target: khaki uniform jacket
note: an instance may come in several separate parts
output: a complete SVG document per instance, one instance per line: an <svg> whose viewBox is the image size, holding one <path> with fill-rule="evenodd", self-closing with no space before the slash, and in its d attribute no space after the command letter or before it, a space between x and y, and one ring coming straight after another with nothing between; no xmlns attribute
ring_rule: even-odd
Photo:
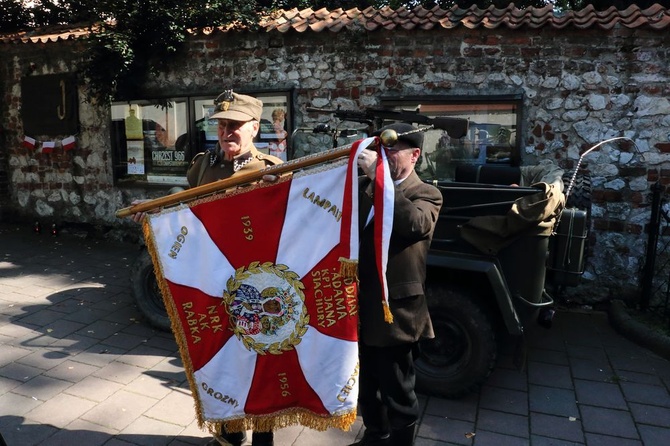
<svg viewBox="0 0 670 446"><path fill-rule="evenodd" d="M360 290L359 295L360 339L365 345L382 347L414 342L422 338L434 338L434 333L424 293L427 255L442 203L442 196L438 189L422 182L415 172L395 187L393 226L390 243L386 276L389 290L389 305L395 321L391 324L385 322L381 297L381 287L376 266L373 241L373 221L363 228L361 234L359 257L359 270ZM372 200L365 192L369 190L370 180L364 176L360 181L360 196L359 203L361 227L364 225L372 205Z"/></svg>
<svg viewBox="0 0 670 446"><path fill-rule="evenodd" d="M190 165L187 172L188 183L192 187L210 183L219 180L229 178L239 173L246 173L260 170L269 166L280 164L283 162L280 158L262 153L257 150L252 144L248 150L243 151L231 161L221 160L220 156L213 165L210 165L210 152L202 152L196 155ZM216 153L221 153L218 144L216 148Z"/></svg>

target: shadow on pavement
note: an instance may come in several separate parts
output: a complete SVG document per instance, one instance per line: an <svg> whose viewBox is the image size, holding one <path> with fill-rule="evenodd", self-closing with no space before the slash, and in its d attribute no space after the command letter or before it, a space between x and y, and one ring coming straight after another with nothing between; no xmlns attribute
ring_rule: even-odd
<svg viewBox="0 0 670 446"><path fill-rule="evenodd" d="M118 445L126 444L139 445L173 446L184 445L201 445L206 442L206 438L186 435L167 435L132 433L115 434L111 432L104 432L104 427L95 425L92 429L63 429L50 425L34 424L18 416L1 416L0 421L0 431L7 446L35 446L45 444L52 446L96 446L103 445L111 439L115 439ZM87 422L81 422L82 426L86 426ZM0 446L4 445L0 438ZM44 442L48 439L48 443Z"/></svg>

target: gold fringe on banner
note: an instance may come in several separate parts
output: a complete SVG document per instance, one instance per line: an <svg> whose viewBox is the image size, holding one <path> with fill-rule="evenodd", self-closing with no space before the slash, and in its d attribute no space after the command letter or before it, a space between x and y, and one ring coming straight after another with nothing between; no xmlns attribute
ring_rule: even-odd
<svg viewBox="0 0 670 446"><path fill-rule="evenodd" d="M194 378L194 371L188 348L186 337L179 319L178 312L168 286L161 269L158 254L153 240L154 240L149 220L150 216L146 216L143 222L143 232L146 246L152 258L155 274L162 297L171 322L171 328L177 342L185 371L188 379L191 392L194 396L198 394L197 385ZM199 428L203 429L205 425L204 416L204 411L199 399L194 397L194 405ZM175 211L174 207L171 211Z"/></svg>
<svg viewBox="0 0 670 446"><path fill-rule="evenodd" d="M382 301L383 305L384 317L385 322L389 323L389 324L393 323L393 316L390 309L389 304L387 301Z"/></svg>
<svg viewBox="0 0 670 446"><path fill-rule="evenodd" d="M355 408L352 412L338 415L328 416L321 416L300 408L292 408L277 413L266 415L248 415L243 418L232 420L216 422L208 422L207 426L210 432L216 434L222 431L222 427L228 432L237 432L249 430L264 432L275 431L289 426L300 425L307 427L314 430L323 431L332 428L337 428L344 431L348 431L356 420L357 414Z"/></svg>
<svg viewBox="0 0 670 446"><path fill-rule="evenodd" d="M354 259L348 259L344 257L339 257L340 267L340 276L344 278L354 278L358 281L358 261Z"/></svg>

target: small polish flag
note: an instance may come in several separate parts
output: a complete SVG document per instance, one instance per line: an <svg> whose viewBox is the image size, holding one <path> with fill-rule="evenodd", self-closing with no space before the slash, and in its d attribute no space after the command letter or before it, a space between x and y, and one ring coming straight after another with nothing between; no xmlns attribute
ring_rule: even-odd
<svg viewBox="0 0 670 446"><path fill-rule="evenodd" d="M64 152L72 149L75 147L75 138L74 136L70 136L65 138L61 141Z"/></svg>
<svg viewBox="0 0 670 446"><path fill-rule="evenodd" d="M45 154L52 153L55 146L55 142L53 141L46 141L42 143L42 153L47 153Z"/></svg>
<svg viewBox="0 0 670 446"><path fill-rule="evenodd" d="M36 140L35 139L28 136L24 136L23 146L29 149L34 149L36 144Z"/></svg>

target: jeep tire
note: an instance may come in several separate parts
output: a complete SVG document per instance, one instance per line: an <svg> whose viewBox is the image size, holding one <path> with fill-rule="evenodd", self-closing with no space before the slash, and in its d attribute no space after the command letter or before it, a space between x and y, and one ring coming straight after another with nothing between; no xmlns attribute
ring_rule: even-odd
<svg viewBox="0 0 670 446"><path fill-rule="evenodd" d="M131 282L131 289L137 305L141 312L147 319L152 326L163 331L171 331L171 325L155 275L154 268L151 257L147 249L143 249L133 265L130 278Z"/></svg>
<svg viewBox="0 0 670 446"><path fill-rule="evenodd" d="M497 343L494 328L487 315L465 291L451 288L449 284L427 283L426 294L435 334L435 339L423 340L419 343L419 355L415 361L417 379L416 388L421 393L451 398L457 398L477 390L490 374L495 366L497 354Z"/></svg>

